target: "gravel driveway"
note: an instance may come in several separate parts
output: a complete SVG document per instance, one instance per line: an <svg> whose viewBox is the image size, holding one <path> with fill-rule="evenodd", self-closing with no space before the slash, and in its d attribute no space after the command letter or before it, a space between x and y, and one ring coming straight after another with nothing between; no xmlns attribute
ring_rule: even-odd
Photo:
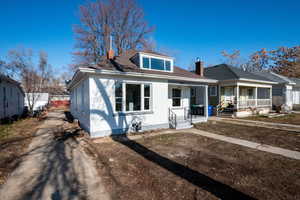
<svg viewBox="0 0 300 200"><path fill-rule="evenodd" d="M54 111L49 113L47 118L42 126L37 132L35 137L29 147L27 153L23 156L23 160L17 168L11 175L6 183L0 189L0 200L10 200L25 199L38 200L42 199L45 200L49 199L53 200L68 199L100 199L105 200L110 198L108 194L105 190L102 181L97 172L94 161L85 153L81 145L72 137L64 137L58 138L54 137L59 131L63 131L64 119L64 112Z"/></svg>

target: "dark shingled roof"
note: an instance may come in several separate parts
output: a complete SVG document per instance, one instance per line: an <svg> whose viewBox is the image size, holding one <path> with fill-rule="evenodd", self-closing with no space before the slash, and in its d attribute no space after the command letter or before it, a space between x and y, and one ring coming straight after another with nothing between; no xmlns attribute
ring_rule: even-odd
<svg viewBox="0 0 300 200"><path fill-rule="evenodd" d="M97 65L90 66L87 68L99 69L103 69L116 71L125 72L135 72L149 74L165 75L172 76L176 76L188 78L193 78L206 79L206 77L200 76L193 72L191 72L176 66L174 66L174 71L172 72L161 71L147 70L140 69L132 60L132 58L139 52L132 50L131 50L119 56L117 56L113 59L109 60L104 59L102 62ZM146 51L141 52L144 53L148 53L163 56L168 57L170 56L163 55L159 53L152 52Z"/></svg>
<svg viewBox="0 0 300 200"><path fill-rule="evenodd" d="M254 74L259 75L265 77L270 80L276 82L280 83L281 84L293 84L294 82L294 81L287 77L280 75L273 73L275 72L264 71L260 71L258 72L253 72Z"/></svg>
<svg viewBox="0 0 300 200"><path fill-rule="evenodd" d="M220 80L235 80L243 78L243 79L247 79L263 81L267 81L271 82L272 80L269 79L259 75L246 71L243 70L239 68L227 65L228 64L221 64L211 67L205 68L204 73L205 76L209 78Z"/></svg>
<svg viewBox="0 0 300 200"><path fill-rule="evenodd" d="M300 87L300 78L288 78L290 79L294 82L295 82L297 87Z"/></svg>
<svg viewBox="0 0 300 200"><path fill-rule="evenodd" d="M5 75L0 73L0 82L3 81L5 81L17 86L21 91L24 95L24 93L23 88L22 88L20 83L17 81L16 81L8 76Z"/></svg>

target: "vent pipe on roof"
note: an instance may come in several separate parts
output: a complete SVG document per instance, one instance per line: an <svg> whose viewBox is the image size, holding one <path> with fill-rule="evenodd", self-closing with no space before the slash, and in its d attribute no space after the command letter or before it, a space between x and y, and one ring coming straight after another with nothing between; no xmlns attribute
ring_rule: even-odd
<svg viewBox="0 0 300 200"><path fill-rule="evenodd" d="M107 53L107 59L113 59L114 57L114 52L112 48L112 36L110 36L110 40L109 43L110 41L109 51Z"/></svg>

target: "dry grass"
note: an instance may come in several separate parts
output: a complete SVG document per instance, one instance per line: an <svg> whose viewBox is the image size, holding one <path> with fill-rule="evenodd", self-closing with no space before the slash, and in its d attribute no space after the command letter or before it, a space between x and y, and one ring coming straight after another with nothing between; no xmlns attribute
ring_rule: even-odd
<svg viewBox="0 0 300 200"><path fill-rule="evenodd" d="M265 116L253 116L245 118L244 119L259 121L271 122L278 123L289 124L300 125L300 114L290 114L283 116L279 117L269 118Z"/></svg>
<svg viewBox="0 0 300 200"><path fill-rule="evenodd" d="M202 130L218 134L247 140L263 144L265 144L297 151L300 151L300 133L281 130L269 128L258 127L252 126L248 126L226 123L220 122L210 121L209 122L196 124L195 127Z"/></svg>
<svg viewBox="0 0 300 200"><path fill-rule="evenodd" d="M25 119L22 119L11 124L0 125L0 150L1 148L0 155L0 185L4 183L8 176L18 165L21 160L22 155L33 138L38 126L40 123L40 121L34 118L29 118Z"/></svg>
<svg viewBox="0 0 300 200"><path fill-rule="evenodd" d="M227 143L183 132L170 135L162 135L149 138L126 142L118 141L107 143L95 144L91 142L88 146L88 150L95 158L98 165L99 173L102 177L108 191L112 195L112 199L129 199L133 200L144 199L163 199L167 200L180 199L294 199L300 199L299 186L300 188L300 165L299 161Z"/></svg>

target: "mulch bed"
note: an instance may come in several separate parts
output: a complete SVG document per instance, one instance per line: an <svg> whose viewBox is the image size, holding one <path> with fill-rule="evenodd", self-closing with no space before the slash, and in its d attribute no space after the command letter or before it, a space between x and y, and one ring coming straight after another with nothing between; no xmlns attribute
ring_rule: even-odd
<svg viewBox="0 0 300 200"><path fill-rule="evenodd" d="M281 130L269 128L265 128L252 126L247 126L227 123L211 121L207 123L200 123L195 125L195 128L206 131L227 136L232 137L243 139L259 143L271 145L273 146L285 148L291 150L300 151L300 133Z"/></svg>
<svg viewBox="0 0 300 200"><path fill-rule="evenodd" d="M300 199L300 194L299 190L300 184L300 161L289 159L280 156L259 151L183 132L169 135L162 135L149 138L132 141L122 142L118 141L107 143L95 144L90 139L87 149L97 162L99 173L102 177L108 191L112 195L112 199L148 200L157 199L171 200L178 199L294 199Z"/></svg>

